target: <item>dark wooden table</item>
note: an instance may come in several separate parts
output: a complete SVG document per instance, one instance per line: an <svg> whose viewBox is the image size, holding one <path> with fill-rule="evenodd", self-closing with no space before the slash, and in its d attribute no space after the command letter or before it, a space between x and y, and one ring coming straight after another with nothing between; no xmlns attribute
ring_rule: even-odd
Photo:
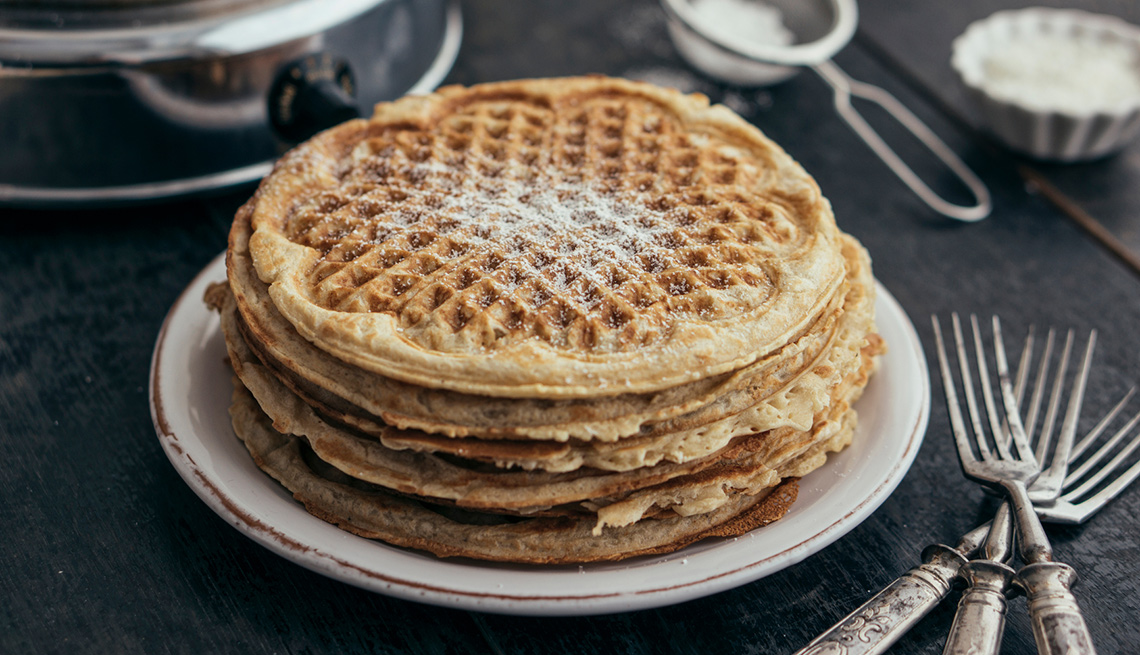
<svg viewBox="0 0 1140 655"><path fill-rule="evenodd" d="M232 212L251 190L246 187L212 198L103 211L0 211L0 527L0 653L776 653L793 651L917 561L924 544L949 540L986 518L993 504L958 472L938 383L926 439L909 474L882 507L847 536L802 563L734 590L670 607L607 616L535 619L442 609L369 593L302 569L242 536L207 508L181 480L163 454L150 422L146 379L154 340L168 307L194 275L222 249ZM693 73L678 58L664 34L663 13L652 0L624 3L467 1L465 42L449 81L459 83L596 72L633 77L701 92L740 111L803 162L830 198L842 227L861 239L873 256L876 275L907 309L931 355L930 314L1000 312L1013 331L1034 323L1101 331L1085 416L1098 416L1140 378L1140 275L1126 263L1130 247L1140 252L1140 148L1104 161L1078 166L1044 166L1010 155L981 134L947 63L951 41L970 22L1009 2L862 1L860 33L836 59L852 76L888 88L932 126L980 174L994 194L995 213L985 222L968 225L940 219L923 206L834 114L828 87L808 73L770 90L728 88ZM1077 592L1101 654L1135 653L1140 643L1140 492L1129 490L1084 527L1049 528L1059 558L1083 574ZM940 653L953 605L943 605L898 644L895 652ZM1017 654L1034 652L1023 600L1014 600L1003 652ZM1120 0L1090 5L1138 21L1136 3ZM1111 238L1093 238L1077 219L1096 221ZM896 139L902 151L920 156L906 139ZM947 180L938 180L946 194L962 193Z"/></svg>

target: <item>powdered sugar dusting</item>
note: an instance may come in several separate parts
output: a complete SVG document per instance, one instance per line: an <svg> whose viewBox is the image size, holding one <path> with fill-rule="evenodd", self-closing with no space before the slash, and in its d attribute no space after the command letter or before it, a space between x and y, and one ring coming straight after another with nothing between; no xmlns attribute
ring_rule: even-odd
<svg viewBox="0 0 1140 655"><path fill-rule="evenodd" d="M493 348L534 337L560 347L618 351L664 338L679 318L716 321L764 301L772 289L763 261L773 248L793 247L795 229L780 230L786 219L778 205L755 201L751 193L764 173L747 154L702 132L678 132L666 113L604 98L556 109L482 104L450 117L430 133L395 131L357 143L350 156L328 162L331 184L297 204L286 220L289 238L322 254L310 272L324 306L342 312L393 312L404 334L442 347L439 340L460 339L468 347Z"/></svg>
<svg viewBox="0 0 1140 655"><path fill-rule="evenodd" d="M556 289L565 289L581 275L601 287L609 286L603 274L614 267L657 273L675 265L672 252L686 240L677 221L687 210L653 208L650 195L626 190L620 193L610 193L589 184L546 178L528 182L521 175L501 174L494 178L456 174L457 170L438 161L425 163L409 163L406 175L411 179L424 179L426 184L406 189L407 197L396 210L379 217L398 230L410 230L427 218L455 225L446 238L463 244L466 254L473 258L493 252L528 269L544 271ZM435 204L429 213L422 210L429 197ZM550 255L551 259L532 256L539 251Z"/></svg>

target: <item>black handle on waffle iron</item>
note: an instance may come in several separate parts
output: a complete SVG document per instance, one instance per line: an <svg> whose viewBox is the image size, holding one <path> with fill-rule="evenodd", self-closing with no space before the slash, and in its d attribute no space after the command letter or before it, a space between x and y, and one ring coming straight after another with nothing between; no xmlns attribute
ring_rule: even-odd
<svg viewBox="0 0 1140 655"><path fill-rule="evenodd" d="M348 62L329 53L312 53L287 64L279 72L270 90L268 101L270 122L281 138L288 143L298 143L325 129L361 115L355 97L355 80Z"/></svg>

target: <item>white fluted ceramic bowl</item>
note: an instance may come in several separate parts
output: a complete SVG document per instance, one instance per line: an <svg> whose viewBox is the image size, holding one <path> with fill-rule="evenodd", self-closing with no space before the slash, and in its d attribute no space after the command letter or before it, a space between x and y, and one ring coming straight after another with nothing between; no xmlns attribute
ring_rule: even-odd
<svg viewBox="0 0 1140 655"><path fill-rule="evenodd" d="M1011 149L1040 159L1064 162L1078 162L1100 158L1122 149L1140 133L1140 28L1117 18L1075 10L1033 8L998 12L969 26L954 42L951 63L976 104L987 128Z"/></svg>

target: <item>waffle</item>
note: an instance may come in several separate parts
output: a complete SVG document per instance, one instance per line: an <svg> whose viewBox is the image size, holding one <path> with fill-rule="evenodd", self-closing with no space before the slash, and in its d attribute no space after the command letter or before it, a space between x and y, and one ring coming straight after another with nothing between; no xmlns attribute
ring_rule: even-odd
<svg viewBox="0 0 1140 655"><path fill-rule="evenodd" d="M310 512L356 534L445 556L532 563L586 562L668 552L709 536L735 536L781 517L795 498L795 483L851 442L858 416L853 408L885 347L874 331L874 284L867 252L839 228L816 184L786 153L730 111L702 98L621 80L596 77L508 82L439 91L377 106L374 117L338 125L288 153L234 218L227 253L227 283L210 288L206 301L218 311L235 380L232 424L259 467L283 484Z"/></svg>
<svg viewBox="0 0 1140 655"><path fill-rule="evenodd" d="M377 438L388 448L450 454L507 467L564 472L584 466L613 471L630 470L664 461L683 462L718 451L733 437L789 426L807 430L818 411L832 404L837 379L854 374L863 364L859 355L872 320L872 280L864 251L848 238L845 250L848 260L850 284L836 329L815 333L813 348L801 348L775 365L731 377L751 382L742 386L719 385L724 395L681 416L642 423L632 435L616 441L570 439L561 443L539 443L532 439L456 438L451 427L443 435L425 432L424 423L410 429L406 418L394 430L391 411L380 410L384 418L364 411L334 393L355 389L384 389L369 406L374 407L389 399L421 398L422 409L440 407L447 413L457 409L428 389L400 385L402 394L392 394L390 381L331 361L310 345L297 355L267 353L262 335L246 328L228 296L220 299L227 341L239 341L242 349L256 350L257 359L297 396L313 407L327 421L348 426ZM464 400L508 424L511 405L503 399L473 397ZM326 371L318 378L333 387L327 390L299 378L315 368ZM532 401L524 400L516 413L542 417ZM572 424L557 426L569 433L594 432ZM290 368L281 363L282 357L295 361ZM343 385L345 379L353 379L356 385ZM527 429L518 428L510 433L515 436ZM547 434L547 426L541 426L540 436ZM439 422L425 424L428 431Z"/></svg>
<svg viewBox="0 0 1140 655"><path fill-rule="evenodd" d="M277 431L251 398L238 387L231 410L236 434L246 445L258 466L288 489L309 512L354 534L442 556L534 564L557 564L615 560L671 552L704 538L738 536L783 517L797 496L797 481L794 477L755 495L738 494L717 510L686 517L677 516L644 521L595 536L593 520L562 516L521 518L488 516L409 498L351 479L308 454L301 439Z"/></svg>
<svg viewBox="0 0 1140 655"><path fill-rule="evenodd" d="M739 369L779 349L810 325L841 289L845 272L838 229L817 185L787 154L727 108L708 105L707 99L616 79L584 78L496 83L469 88L452 87L378 106L372 119L349 122L321 134L284 157L258 190L252 206L250 256L276 307L307 341L350 364L403 382L487 396L554 398L589 398L658 391Z"/></svg>
<svg viewBox="0 0 1140 655"><path fill-rule="evenodd" d="M849 410L853 383L836 387L837 399L804 431L788 427L761 434L745 432L711 454L683 463L666 463L619 472L580 469L572 473L551 473L480 466L477 461L390 449L381 442L325 422L307 404L286 389L238 340L228 340L230 360L239 379L277 430L303 438L317 457L350 477L435 503L452 503L468 509L527 515L549 515L552 509L575 514L597 513L599 530L604 525L626 525L638 521L651 507L687 514L705 512L727 501L729 490L754 494L781 481L781 468L815 446L845 434L839 441L846 446L853 424L853 413Z"/></svg>
<svg viewBox="0 0 1140 655"><path fill-rule="evenodd" d="M645 435L645 427L705 409L706 422L743 410L806 370L829 345L846 298L838 298L804 331L784 347L742 369L648 394L625 393L596 399L497 398L414 385L364 370L325 352L306 339L280 314L270 297L269 288L256 274L249 252L251 206L247 205L235 217L227 258L229 276L241 318L240 326L247 340L266 364L280 373L287 385L342 421L354 421L364 430L369 422L455 437L474 436L481 438L566 441L571 439L613 442L632 436ZM849 307L866 323L857 327L865 332L870 324L869 271L861 249L850 241L849 266L860 268L849 276L864 282L859 307ZM810 419L810 413L797 422ZM796 417L783 417L795 423ZM731 402L726 396L737 394Z"/></svg>

